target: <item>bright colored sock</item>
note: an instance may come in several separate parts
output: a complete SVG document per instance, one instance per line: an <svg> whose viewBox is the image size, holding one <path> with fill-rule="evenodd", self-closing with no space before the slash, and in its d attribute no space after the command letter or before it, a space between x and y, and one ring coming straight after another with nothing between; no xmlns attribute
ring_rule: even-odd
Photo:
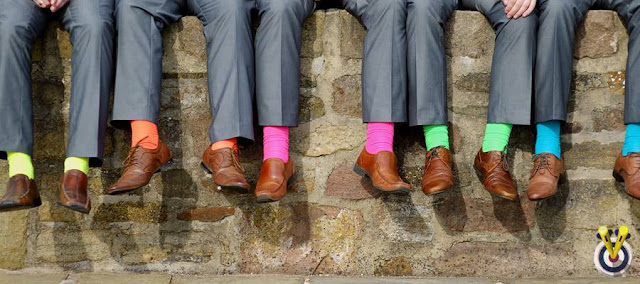
<svg viewBox="0 0 640 284"><path fill-rule="evenodd" d="M483 143L482 150L483 152L496 151L501 151L506 152L506 148L508 144L512 128L512 124L498 123L487 123Z"/></svg>
<svg viewBox="0 0 640 284"><path fill-rule="evenodd" d="M156 149L159 144L159 137L157 125L153 122L140 120L131 121L132 136L132 140L131 147L139 146L148 149Z"/></svg>
<svg viewBox="0 0 640 284"><path fill-rule="evenodd" d="M386 151L393 152L394 123L370 122L372 123L367 123L367 134L365 148L367 152L374 155L382 151Z"/></svg>
<svg viewBox="0 0 640 284"><path fill-rule="evenodd" d="M625 139L623 144L622 155L626 156L632 153L636 152L640 152L640 123L632 123L626 125L626 132Z"/></svg>
<svg viewBox="0 0 640 284"><path fill-rule="evenodd" d="M68 157L65 159L64 166L64 171L65 173L70 170L78 170L82 172L86 175L88 174L89 168L89 158L83 157Z"/></svg>
<svg viewBox="0 0 640 284"><path fill-rule="evenodd" d="M26 175L30 179L34 179L34 168L32 162L31 156L27 154L19 152L7 152L7 158L9 166L9 177L12 177L16 175L21 174Z"/></svg>
<svg viewBox="0 0 640 284"><path fill-rule="evenodd" d="M237 138L230 138L232 139L227 139L218 141L212 144L211 146L211 150L214 151L221 149L227 148L231 148L232 149L237 146Z"/></svg>
<svg viewBox="0 0 640 284"><path fill-rule="evenodd" d="M427 150L430 150L436 147L441 146L447 149L450 149L448 128L447 125L424 125L423 128Z"/></svg>
<svg viewBox="0 0 640 284"><path fill-rule="evenodd" d="M289 126L263 126L263 144L264 152L263 161L272 158L278 158L282 160L287 163L289 159Z"/></svg>
<svg viewBox="0 0 640 284"><path fill-rule="evenodd" d="M550 153L554 155L559 159L561 158L560 133L561 121L557 120L553 120L536 124L537 134L535 148L535 155L538 155L542 153Z"/></svg>

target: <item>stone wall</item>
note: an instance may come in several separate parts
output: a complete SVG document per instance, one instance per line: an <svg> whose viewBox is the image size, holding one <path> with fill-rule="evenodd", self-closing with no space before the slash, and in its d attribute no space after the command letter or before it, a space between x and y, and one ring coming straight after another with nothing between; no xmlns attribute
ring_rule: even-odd
<svg viewBox="0 0 640 284"><path fill-rule="evenodd" d="M365 128L360 119L361 99L360 71L364 30L357 20L342 10L317 11L305 24L302 58L301 125L292 132L293 159L301 176L281 203L257 205L252 196L217 192L210 177L199 168L200 157L207 144L208 113L204 44L199 21L189 17L169 27L165 37L165 66L160 131L177 159L170 170L154 176L150 186L127 196L104 196L101 191L118 177L128 146L129 133L109 128L104 168L91 170L90 193L94 207L90 215L79 215L54 204L64 155L70 80L70 49L67 33L52 27L35 48L33 65L36 139L35 156L38 183L45 204L37 210L1 214L0 223L0 267L5 269L95 271L158 271L174 273L256 273L521 277L538 276L597 276L592 261L596 229L599 225L640 224L640 203L628 197L611 177L611 170L623 137L623 101L627 36L623 26L613 11L592 11L579 31L569 121L562 138L569 178L556 197L536 203L526 200L516 203L494 199L482 187L472 172L472 159L479 148L486 115L494 34L486 20L477 12L457 12L447 27L449 74L449 106L457 185L448 193L426 198L419 189L424 157L422 129L398 126L395 144L402 167L401 173L415 188L410 196L380 196L350 169L365 141ZM508 150L521 195L526 186L531 165L534 136L531 127L516 127ZM243 149L243 161L252 184L256 181L262 150L259 142ZM7 181L5 161L0 164L0 183ZM637 261L630 274L640 275L640 266ZM640 249L638 236L630 242Z"/></svg>

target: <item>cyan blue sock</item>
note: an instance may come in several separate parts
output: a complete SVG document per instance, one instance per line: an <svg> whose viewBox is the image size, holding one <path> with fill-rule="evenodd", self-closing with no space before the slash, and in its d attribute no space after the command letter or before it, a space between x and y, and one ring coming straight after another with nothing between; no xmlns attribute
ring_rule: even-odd
<svg viewBox="0 0 640 284"><path fill-rule="evenodd" d="M640 123L626 124L626 134L623 145L622 153L623 157L635 152L640 152Z"/></svg>
<svg viewBox="0 0 640 284"><path fill-rule="evenodd" d="M537 155L543 153L550 153L554 155L559 159L561 158L560 135L560 131L561 121L557 120L553 120L540 123L536 124L537 134L535 149L535 154Z"/></svg>

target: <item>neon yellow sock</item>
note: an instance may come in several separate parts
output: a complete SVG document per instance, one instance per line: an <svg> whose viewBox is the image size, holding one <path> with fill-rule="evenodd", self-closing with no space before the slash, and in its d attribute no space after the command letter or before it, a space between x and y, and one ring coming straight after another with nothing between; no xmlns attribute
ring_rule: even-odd
<svg viewBox="0 0 640 284"><path fill-rule="evenodd" d="M482 149L483 152L496 151L501 151L506 152L506 148L508 144L512 127L514 125L502 123L487 123L485 133Z"/></svg>
<svg viewBox="0 0 640 284"><path fill-rule="evenodd" d="M7 158L9 165L9 177L12 177L16 175L21 174L26 175L30 179L34 179L34 168L32 162L31 156L27 154L19 152L7 152Z"/></svg>
<svg viewBox="0 0 640 284"><path fill-rule="evenodd" d="M89 168L89 158L83 157L68 157L65 159L64 166L64 171L65 173L70 170L78 170L84 173L84 174L88 174Z"/></svg>
<svg viewBox="0 0 640 284"><path fill-rule="evenodd" d="M425 140L427 151L439 146L441 146L447 149L450 149L449 142L449 135L447 125L424 125L423 128Z"/></svg>

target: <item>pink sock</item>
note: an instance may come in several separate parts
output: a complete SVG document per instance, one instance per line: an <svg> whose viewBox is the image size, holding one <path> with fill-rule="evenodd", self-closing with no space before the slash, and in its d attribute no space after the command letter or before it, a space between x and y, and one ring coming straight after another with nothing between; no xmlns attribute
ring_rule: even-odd
<svg viewBox="0 0 640 284"><path fill-rule="evenodd" d="M278 158L282 160L287 163L289 159L289 127L285 126L263 126L263 140L264 156L263 161L272 158Z"/></svg>
<svg viewBox="0 0 640 284"><path fill-rule="evenodd" d="M372 154L376 154L382 151L386 151L393 152L394 123L367 123L367 135L365 148L368 153Z"/></svg>

